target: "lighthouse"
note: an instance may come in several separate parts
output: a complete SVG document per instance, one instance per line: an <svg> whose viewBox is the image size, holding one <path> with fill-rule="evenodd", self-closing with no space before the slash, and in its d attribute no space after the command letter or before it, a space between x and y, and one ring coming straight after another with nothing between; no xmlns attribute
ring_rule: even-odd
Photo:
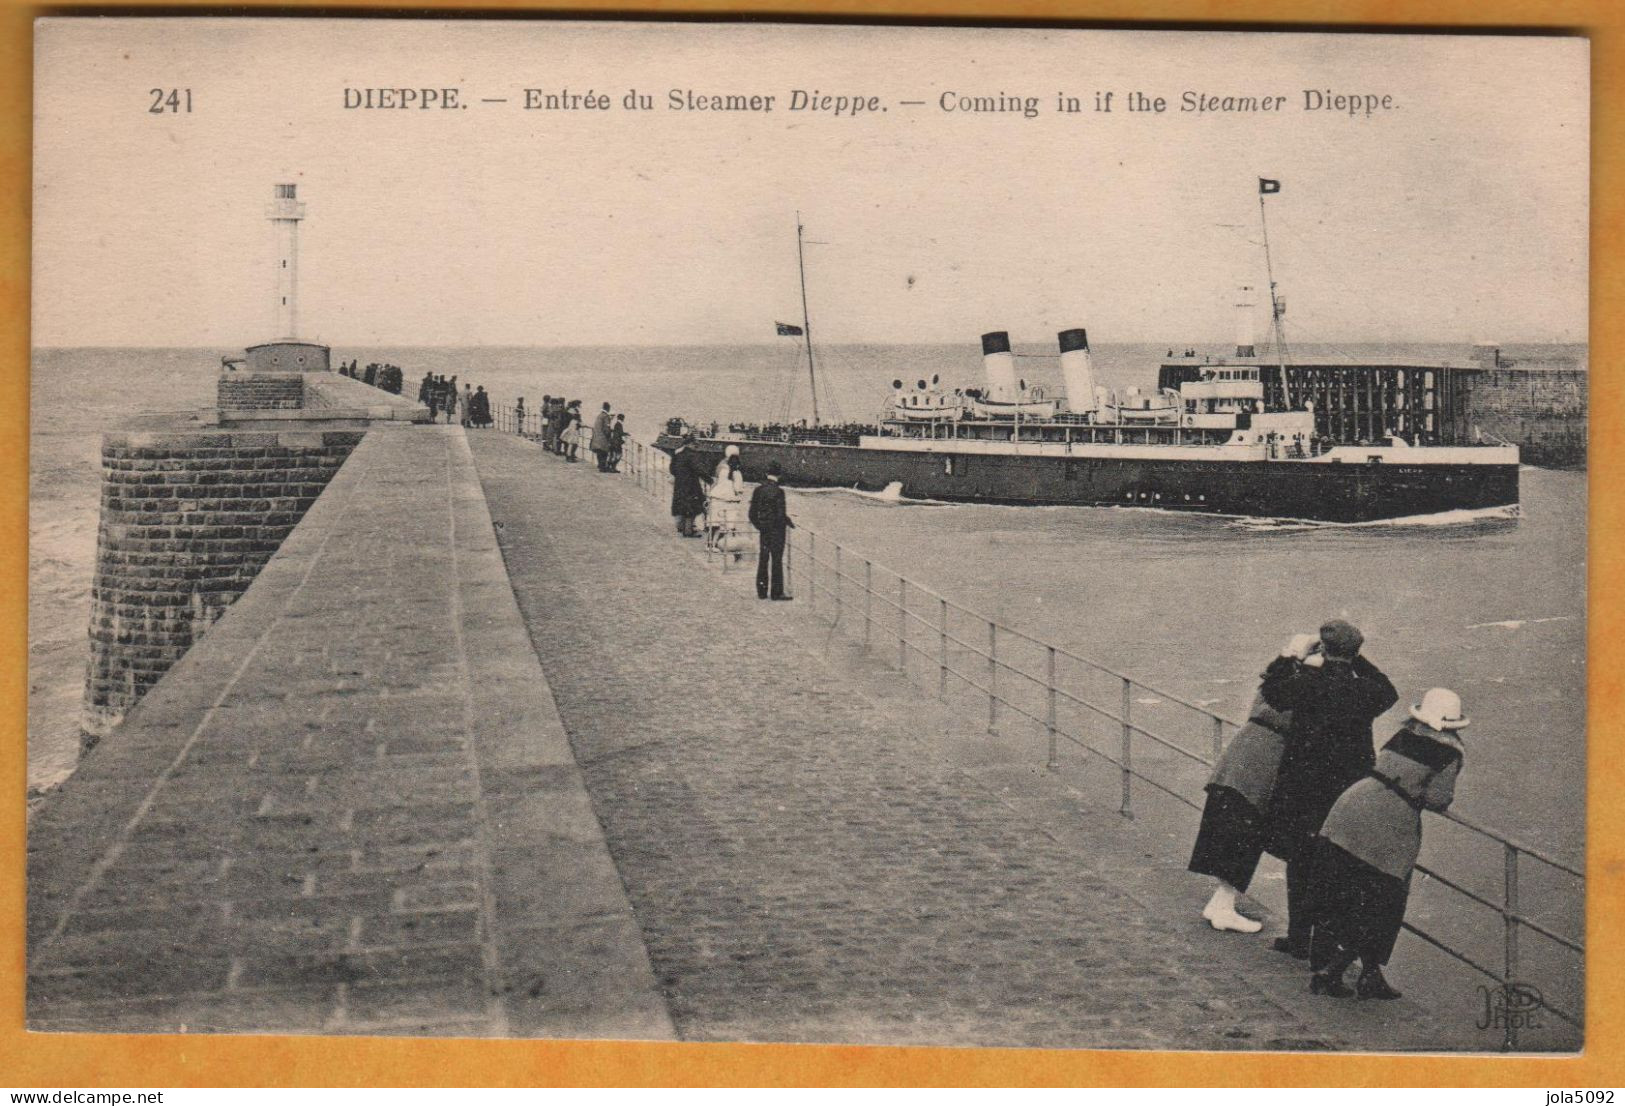
<svg viewBox="0 0 1625 1106"><path fill-rule="evenodd" d="M299 225L305 217L305 203L298 201L296 183L275 183L272 201L265 211L274 231L275 293L272 340L245 350L247 366L254 371L287 372L329 371L330 351L328 347L299 340Z"/></svg>
<svg viewBox="0 0 1625 1106"><path fill-rule="evenodd" d="M272 221L275 235L276 294L273 337L282 340L298 340L298 261L299 225L305 216L305 204L297 200L295 183L276 183L273 201L268 209L268 218Z"/></svg>

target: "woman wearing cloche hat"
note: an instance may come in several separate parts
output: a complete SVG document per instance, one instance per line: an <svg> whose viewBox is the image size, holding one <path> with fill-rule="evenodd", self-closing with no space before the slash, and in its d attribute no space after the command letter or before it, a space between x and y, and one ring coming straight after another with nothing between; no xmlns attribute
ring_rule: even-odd
<svg viewBox="0 0 1625 1106"><path fill-rule="evenodd" d="M1409 712L1410 718L1378 753L1373 770L1338 797L1315 842L1309 897L1314 920L1311 950L1311 990L1316 994L1382 999L1401 997L1384 979L1381 969L1389 959L1404 918L1410 879L1421 846L1421 811L1444 811L1451 803L1463 759L1463 747L1457 732L1468 725L1458 694L1445 688L1431 688ZM1343 974L1356 957L1363 967L1353 992L1343 981Z"/></svg>

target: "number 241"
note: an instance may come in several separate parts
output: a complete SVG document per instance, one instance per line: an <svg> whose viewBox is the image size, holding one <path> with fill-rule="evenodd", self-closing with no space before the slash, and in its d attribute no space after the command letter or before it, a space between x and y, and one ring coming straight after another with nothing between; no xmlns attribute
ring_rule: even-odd
<svg viewBox="0 0 1625 1106"><path fill-rule="evenodd" d="M148 91L154 99L148 110L150 114L177 113L192 113L192 92L191 88L181 89L168 89L154 88Z"/></svg>

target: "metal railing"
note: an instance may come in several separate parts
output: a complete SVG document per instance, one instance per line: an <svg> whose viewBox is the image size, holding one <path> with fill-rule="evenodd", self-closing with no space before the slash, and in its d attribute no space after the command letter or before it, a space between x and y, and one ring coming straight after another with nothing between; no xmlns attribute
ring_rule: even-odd
<svg viewBox="0 0 1625 1106"><path fill-rule="evenodd" d="M1133 819L1136 781L1199 813L1203 803L1184 792L1203 787L1227 740L1243 723L978 613L814 531L799 526L790 532L788 567L794 587L816 613L821 600L833 627L844 623L866 650L895 641L897 670L949 697L951 686L986 699L988 734L1000 734L1002 716L1032 725L1045 741L1046 769L1057 770L1062 746L1071 746L1114 767L1119 777L1119 813ZM1430 883L1498 916L1497 957L1451 943L1451 938L1407 920L1403 929L1500 986L1508 1001L1525 981L1521 939L1528 934L1583 958L1583 938L1563 934L1525 911L1520 885L1536 864L1540 883L1574 881L1567 894L1550 894L1544 899L1584 904L1584 872L1548 852L1448 810L1434 815L1499 854L1499 894L1470 886L1475 879L1459 872L1447 876L1429 863L1415 868ZM624 472L652 496L670 494L670 456L640 441L628 438ZM1583 1015L1547 999L1540 1007L1576 1028L1583 1028ZM1520 1018L1503 1017L1503 1048L1518 1048ZM1576 905L1575 931L1583 929L1583 910Z"/></svg>

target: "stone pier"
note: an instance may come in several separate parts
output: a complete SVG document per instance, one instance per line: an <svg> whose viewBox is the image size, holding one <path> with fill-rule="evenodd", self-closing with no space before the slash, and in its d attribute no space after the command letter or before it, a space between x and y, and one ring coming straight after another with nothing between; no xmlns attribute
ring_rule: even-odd
<svg viewBox="0 0 1625 1106"><path fill-rule="evenodd" d="M1418 1004L1334 1002L1307 994L1307 972L1256 938L1216 934L1199 920L1177 841L1155 839L1028 770L1004 767L944 709L832 649L809 647L797 604L757 603L743 575L720 576L631 480L564 463L510 434L410 425L370 429L244 592L34 814L29 841L29 1024L33 1029L472 1035L1181 1049L1419 1049L1449 1038Z"/></svg>

